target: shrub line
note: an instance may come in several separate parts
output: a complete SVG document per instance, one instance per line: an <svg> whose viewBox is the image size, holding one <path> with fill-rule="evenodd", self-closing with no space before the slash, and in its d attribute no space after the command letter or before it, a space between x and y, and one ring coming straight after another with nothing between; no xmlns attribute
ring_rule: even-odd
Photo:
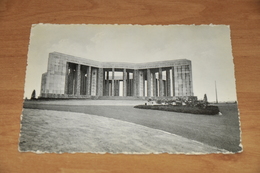
<svg viewBox="0 0 260 173"><path fill-rule="evenodd" d="M168 105L136 105L138 106L134 106L134 108L145 109L160 110L164 111L177 112L185 113L200 114L211 115L215 115L219 113L219 108L216 106L208 106L204 108L194 107L186 106Z"/></svg>

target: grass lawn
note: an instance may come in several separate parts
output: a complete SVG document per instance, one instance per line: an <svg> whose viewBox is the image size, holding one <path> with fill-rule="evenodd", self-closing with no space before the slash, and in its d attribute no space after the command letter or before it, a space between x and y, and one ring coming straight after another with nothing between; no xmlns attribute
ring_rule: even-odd
<svg viewBox="0 0 260 173"><path fill-rule="evenodd" d="M113 153L161 153L200 153L213 153L228 152L202 143L201 143L159 130L136 124L101 116L92 115L81 113L59 111L32 109L24 109L23 112L21 134L19 146L21 151L44 152L56 152L60 153L67 152L81 152L104 153L108 152Z"/></svg>
<svg viewBox="0 0 260 173"><path fill-rule="evenodd" d="M74 106L62 105L31 105L29 104L24 107L36 108L41 109L55 110L77 112L85 113L95 115L112 118L141 125L155 129L158 129L190 139L197 141L219 148L227 150L233 152L237 152L241 151L240 142L240 135L239 122L237 108L237 104L218 104L219 108L222 113L222 115L213 116L209 115L191 114L171 112L152 110L136 109L131 106L108 106L88 105L80 106L72 105Z"/></svg>

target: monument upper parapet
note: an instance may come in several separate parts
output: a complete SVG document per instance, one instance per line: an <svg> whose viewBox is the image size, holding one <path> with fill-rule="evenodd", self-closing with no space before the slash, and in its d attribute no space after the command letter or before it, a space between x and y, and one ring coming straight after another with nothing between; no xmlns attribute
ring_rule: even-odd
<svg viewBox="0 0 260 173"><path fill-rule="evenodd" d="M68 62L74 63L91 66L101 68L119 68L124 69L122 68L131 69L141 69L166 67L170 67L182 65L187 65L191 64L191 61L187 59L180 59L174 60L160 61L141 63L137 63L117 62L101 62L93 60L83 58L70 55L57 52L52 52L50 58L57 58L62 59Z"/></svg>

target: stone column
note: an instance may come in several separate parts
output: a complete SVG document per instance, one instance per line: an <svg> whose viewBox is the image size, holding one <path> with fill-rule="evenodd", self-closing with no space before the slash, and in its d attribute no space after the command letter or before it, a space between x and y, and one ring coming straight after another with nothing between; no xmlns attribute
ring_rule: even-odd
<svg viewBox="0 0 260 173"><path fill-rule="evenodd" d="M137 88L138 83L137 85L138 81L138 70L134 70L133 75L133 96L138 96L138 91L137 93L138 87Z"/></svg>
<svg viewBox="0 0 260 173"><path fill-rule="evenodd" d="M143 78L144 80L143 75L143 71L141 70L139 70L138 75L139 80L138 81L138 96L143 96Z"/></svg>
<svg viewBox="0 0 260 173"><path fill-rule="evenodd" d="M99 68L98 71L98 78L97 93L98 96L103 96L103 78L104 80L103 73L103 68Z"/></svg>
<svg viewBox="0 0 260 173"><path fill-rule="evenodd" d="M154 73L153 72L149 73L151 74L151 79L150 77L151 83L151 96L155 96L153 94L154 85L153 87L153 77Z"/></svg>
<svg viewBox="0 0 260 173"><path fill-rule="evenodd" d="M129 79L129 96L133 96L133 79Z"/></svg>
<svg viewBox="0 0 260 173"><path fill-rule="evenodd" d="M162 68L159 68L159 95L160 97L165 95L163 95L164 91L163 85L162 74Z"/></svg>
<svg viewBox="0 0 260 173"><path fill-rule="evenodd" d="M156 72L153 72L153 97L156 97L157 95L157 90L156 77Z"/></svg>
<svg viewBox="0 0 260 173"><path fill-rule="evenodd" d="M97 88L97 78L98 74L97 73L97 69L95 68L92 69L92 73L91 78L92 76L91 83L91 94L92 96L96 96L97 92L96 90Z"/></svg>
<svg viewBox="0 0 260 173"><path fill-rule="evenodd" d="M174 67L170 68L172 69L172 95L175 96L175 71L174 73L175 68Z"/></svg>
<svg viewBox="0 0 260 173"><path fill-rule="evenodd" d="M81 80L81 73L80 69L81 65L79 63L77 66L77 75L76 90L76 95L79 96L80 96L80 90L81 86L80 88Z"/></svg>
<svg viewBox="0 0 260 173"><path fill-rule="evenodd" d="M167 96L167 89L166 84L167 86L166 81L167 80L163 80L163 96Z"/></svg>
<svg viewBox="0 0 260 173"><path fill-rule="evenodd" d="M150 69L147 69L147 97L151 97L151 73Z"/></svg>
<svg viewBox="0 0 260 173"><path fill-rule="evenodd" d="M68 62L66 62L66 66L65 77L65 83L64 94L68 94L68 74L69 76L68 72L69 68Z"/></svg>
<svg viewBox="0 0 260 173"><path fill-rule="evenodd" d="M115 94L114 89L115 91L114 86L114 73L115 69L113 67L112 70L112 78L111 91L111 95L114 96L115 96Z"/></svg>
<svg viewBox="0 0 260 173"><path fill-rule="evenodd" d="M131 87L130 83L129 70L127 73L126 83L127 81L127 90L126 88L127 92L126 96L130 96L131 94Z"/></svg>
<svg viewBox="0 0 260 173"><path fill-rule="evenodd" d="M170 69L167 69L166 72L166 85L167 89L166 92L166 96L169 96L167 97L171 96L171 84L170 73Z"/></svg>
<svg viewBox="0 0 260 173"><path fill-rule="evenodd" d="M103 92L102 96L105 96L106 92L106 83L105 72L106 72L104 68L103 71Z"/></svg>
<svg viewBox="0 0 260 173"><path fill-rule="evenodd" d="M114 80L114 96L119 96L119 87L120 89L119 85L120 81L118 80Z"/></svg>
<svg viewBox="0 0 260 173"><path fill-rule="evenodd" d="M174 78L175 82L175 96L179 96L179 81L178 76L177 72L178 74L177 70L178 66L174 67L174 76L175 80Z"/></svg>
<svg viewBox="0 0 260 173"><path fill-rule="evenodd" d="M106 71L107 75L106 73L106 77L105 84L106 82L105 86L106 96L109 96L109 70Z"/></svg>
<svg viewBox="0 0 260 173"><path fill-rule="evenodd" d="M127 77L126 70L124 67L123 72L123 96L127 96ZM128 75L129 75L129 74L128 73Z"/></svg>
<svg viewBox="0 0 260 173"><path fill-rule="evenodd" d="M145 82L145 71L143 71L143 96L145 96L145 89L146 91Z"/></svg>
<svg viewBox="0 0 260 173"><path fill-rule="evenodd" d="M87 75L87 95L90 95L91 93L91 66L88 66Z"/></svg>

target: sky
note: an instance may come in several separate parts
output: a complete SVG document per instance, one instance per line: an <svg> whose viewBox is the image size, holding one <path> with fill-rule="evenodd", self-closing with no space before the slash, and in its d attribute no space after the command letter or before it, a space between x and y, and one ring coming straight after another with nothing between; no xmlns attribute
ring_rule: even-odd
<svg viewBox="0 0 260 173"><path fill-rule="evenodd" d="M47 71L48 54L54 51L93 60L107 62L124 62L139 63L180 59L188 59L192 61L192 69L193 87L194 95L201 99L206 93L209 101L216 101L215 86L216 81L218 97L218 101L237 101L233 60L230 33L230 29L228 25L137 25L95 25L77 24L69 25L47 24L36 24L32 26L31 31L26 74L24 98L30 98L33 90L36 90L36 95L40 96L41 80L41 75Z"/></svg>

